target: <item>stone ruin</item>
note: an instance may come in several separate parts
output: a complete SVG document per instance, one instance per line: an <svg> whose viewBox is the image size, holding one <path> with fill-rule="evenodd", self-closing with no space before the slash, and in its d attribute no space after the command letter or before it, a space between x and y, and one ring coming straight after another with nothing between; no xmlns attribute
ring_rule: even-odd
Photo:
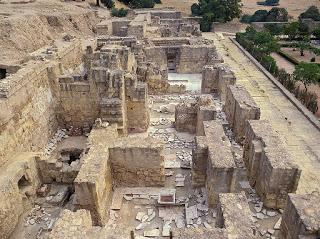
<svg viewBox="0 0 320 239"><path fill-rule="evenodd" d="M12 66L0 71L0 133L0 162L3 168L0 178L0 238L48 238L52 239L83 238L134 238L138 239L157 238L236 238L240 239L259 238L320 238L320 228L319 193L295 194L302 170L291 158L286 143L282 142L270 122L260 118L263 112L248 91L237 83L237 77L217 52L213 41L201 36L198 18L182 17L180 12L170 9L131 10L127 18L111 18L101 21L97 26L97 36L93 39L82 41L76 38L65 37L58 40L52 45L33 53L27 62L18 67ZM188 87L190 75L198 76L200 87L191 91ZM181 78L178 82L170 81L172 75Z"/></svg>

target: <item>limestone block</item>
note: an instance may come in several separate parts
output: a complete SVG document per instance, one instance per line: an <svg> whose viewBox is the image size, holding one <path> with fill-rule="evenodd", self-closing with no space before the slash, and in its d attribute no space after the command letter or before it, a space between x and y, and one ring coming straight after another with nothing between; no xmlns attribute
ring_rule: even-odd
<svg viewBox="0 0 320 239"><path fill-rule="evenodd" d="M320 234L320 208L319 206L320 198L318 195L306 194L307 195L288 194L287 204L282 217L281 231L283 238L288 239L308 238L313 239L319 238Z"/></svg>
<svg viewBox="0 0 320 239"><path fill-rule="evenodd" d="M236 139L240 143L245 135L245 124L247 120L258 120L260 117L260 108L256 104L250 95L245 88L237 85L229 85L227 88L226 102L224 107L227 119L230 125L233 129Z"/></svg>
<svg viewBox="0 0 320 239"><path fill-rule="evenodd" d="M252 187L253 185L260 196L265 206L273 208L283 208L285 205L287 194L296 191L301 173L299 168L290 157L284 145L281 141L279 137L274 131L271 126L267 121L259 120L249 120L246 124L246 130L244 146L244 153L243 157L248 173L249 181Z"/></svg>
<svg viewBox="0 0 320 239"><path fill-rule="evenodd" d="M252 228L253 224L251 212L244 192L240 193L223 193L219 194L219 201L217 209L217 218L216 225L221 228L226 228L227 233L230 238L235 238L244 239L257 238L253 233Z"/></svg>

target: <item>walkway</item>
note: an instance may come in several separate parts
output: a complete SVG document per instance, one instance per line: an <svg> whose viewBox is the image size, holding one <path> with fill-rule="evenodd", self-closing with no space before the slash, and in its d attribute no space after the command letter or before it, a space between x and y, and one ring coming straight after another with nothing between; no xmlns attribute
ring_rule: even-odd
<svg viewBox="0 0 320 239"><path fill-rule="evenodd" d="M299 183L297 193L310 193L314 191L320 192L320 133L317 128L312 125L303 115L280 91L232 42L228 37L224 38L214 33L204 33L204 37L214 40L218 52L235 73L237 80L237 84L245 86L249 92L261 109L261 119L269 120L275 130L279 133L282 140L287 146L292 157L302 170L302 174Z"/></svg>

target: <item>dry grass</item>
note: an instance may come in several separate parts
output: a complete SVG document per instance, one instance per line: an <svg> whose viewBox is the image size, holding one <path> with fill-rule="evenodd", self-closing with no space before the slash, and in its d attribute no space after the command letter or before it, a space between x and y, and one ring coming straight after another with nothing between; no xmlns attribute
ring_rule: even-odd
<svg viewBox="0 0 320 239"><path fill-rule="evenodd" d="M314 5L319 7L320 9L320 0L280 0L280 3L279 7L283 7L287 9L290 15L296 18L300 15L300 13L306 10L309 6ZM163 4L160 4L155 7L175 7L175 8L183 13L183 15L190 15L191 13L190 8L193 3L198 2L197 0L162 0ZM259 0L242 0L243 6L243 13L250 14L254 13L255 11L259 9L264 9L269 10L273 7L268 7L257 5L257 1L261 1Z"/></svg>

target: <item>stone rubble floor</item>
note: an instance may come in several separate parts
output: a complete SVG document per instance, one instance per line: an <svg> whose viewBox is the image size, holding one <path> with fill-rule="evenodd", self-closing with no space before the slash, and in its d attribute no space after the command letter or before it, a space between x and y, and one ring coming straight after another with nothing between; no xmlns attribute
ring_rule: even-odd
<svg viewBox="0 0 320 239"><path fill-rule="evenodd" d="M160 206L157 202L157 189L147 188L133 188L129 189L130 194L125 194L121 196L120 210L109 210L109 221L105 227L96 227L89 238L102 238L106 239L121 238L129 238L132 230L136 239L151 238L168 238L170 229L179 228L186 228L205 231L209 228L215 227L216 208L208 208L206 188L192 189L191 167L192 159L192 150L195 146L194 141L194 134L177 132L174 127L174 106L182 102L190 102L196 99L195 93L189 95L150 96L150 109L151 115L149 131L146 133L150 136L160 138L165 141L164 153L166 169L165 170L166 175L165 187L161 189L168 192L176 191L176 206ZM217 109L217 120L221 121L231 142L236 164L240 171L238 178L237 190L246 192L254 220L258 238L278 238L279 226L281 215L280 211L267 210L263 208L259 198L246 179L246 173L242 159L242 147L234 141L232 130L229 129L225 116L222 110L222 104L218 99L214 98ZM66 208L72 210L72 198L63 206L56 205L47 202L51 194L56 195L65 191L63 185L52 184L50 193L45 198L39 198L36 205L22 216L18 226L10 239L27 238L45 238L48 230L53 224L62 210ZM114 195L118 201L117 193L120 189L116 189ZM66 141L68 137L62 136ZM57 135L61 134L60 130Z"/></svg>

